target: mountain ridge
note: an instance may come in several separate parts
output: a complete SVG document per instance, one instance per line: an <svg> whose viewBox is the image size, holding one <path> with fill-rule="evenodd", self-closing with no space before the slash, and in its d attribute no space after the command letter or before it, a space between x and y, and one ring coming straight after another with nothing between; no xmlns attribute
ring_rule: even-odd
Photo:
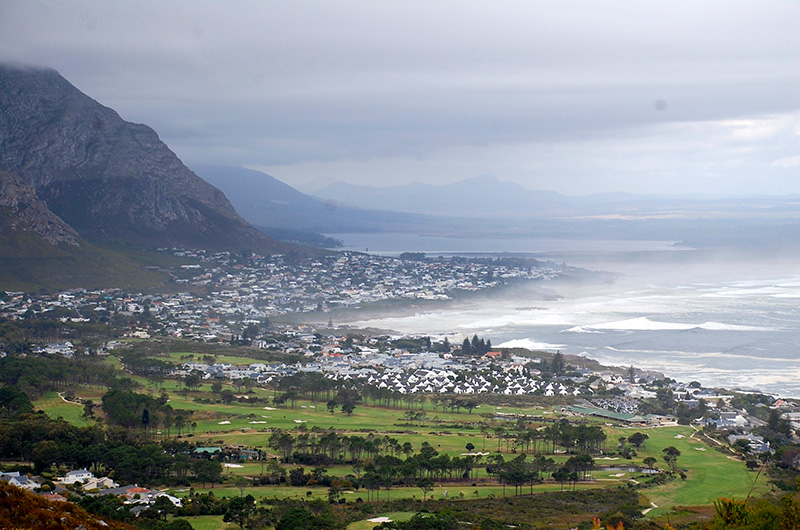
<svg viewBox="0 0 800 530"><path fill-rule="evenodd" d="M199 178L165 145L149 126L124 121L115 110L102 105L76 88L53 69L0 64L0 171L16 176L33 189L44 204L82 237L90 241L154 246L199 247L216 250L248 248L269 253L292 251L298 248L275 241L248 224L235 210L222 191Z"/></svg>

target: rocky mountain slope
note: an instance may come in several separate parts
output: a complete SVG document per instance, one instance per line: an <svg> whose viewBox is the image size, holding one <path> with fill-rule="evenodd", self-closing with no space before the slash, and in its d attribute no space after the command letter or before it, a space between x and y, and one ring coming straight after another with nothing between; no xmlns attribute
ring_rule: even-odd
<svg viewBox="0 0 800 530"><path fill-rule="evenodd" d="M33 187L23 181L17 176L10 173L0 172L0 221L7 234L11 233L15 234L26 232L39 237L51 245L65 244L75 246L79 245L76 232L59 217L52 212L38 197Z"/></svg>
<svg viewBox="0 0 800 530"><path fill-rule="evenodd" d="M39 232L46 231L46 240L68 243L68 228L89 241L172 247L199 247L211 249L250 249L265 252L285 252L293 248L265 236L240 217L222 192L190 171L148 126L125 122L114 110L101 105L74 87L54 70L0 64L0 167L3 189L35 194L48 209L69 226L46 221L37 213ZM50 234L46 226L60 232ZM14 198L6 197L3 202L14 202Z"/></svg>

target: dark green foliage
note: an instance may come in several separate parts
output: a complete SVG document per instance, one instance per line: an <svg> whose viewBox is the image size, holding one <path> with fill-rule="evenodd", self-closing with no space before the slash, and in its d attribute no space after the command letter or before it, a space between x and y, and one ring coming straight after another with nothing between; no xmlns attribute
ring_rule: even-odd
<svg viewBox="0 0 800 530"><path fill-rule="evenodd" d="M435 514L428 514L416 513L410 520L402 522L398 521L383 523L375 528L383 530L455 530L459 526L454 516L449 511L443 511Z"/></svg>
<svg viewBox="0 0 800 530"><path fill-rule="evenodd" d="M673 446L670 446L661 450L665 461L669 466L674 473L677 468L677 459L681 454L680 450L679 450Z"/></svg>
<svg viewBox="0 0 800 530"><path fill-rule="evenodd" d="M197 479L202 483L204 488L206 483L210 483L213 489L214 484L221 481L223 468L221 463L217 460L198 459L200 460L195 461L192 468Z"/></svg>
<svg viewBox="0 0 800 530"><path fill-rule="evenodd" d="M158 405L155 399L145 394L140 394L126 390L113 389L106 393L102 399L102 407L108 419L109 423L118 425L129 428L144 426L150 423L150 414L149 409L157 409Z"/></svg>
<svg viewBox="0 0 800 530"><path fill-rule="evenodd" d="M0 418L16 417L22 414L34 412L33 406L27 395L15 386L0 387Z"/></svg>
<svg viewBox="0 0 800 530"><path fill-rule="evenodd" d="M325 513L318 515L314 514L302 507L293 507L275 524L275 530L326 530L339 527L335 522L330 513Z"/></svg>
<svg viewBox="0 0 800 530"><path fill-rule="evenodd" d="M99 358L83 355L68 359L61 356L52 356L46 357L30 354L26 357L7 356L0 359L0 382L6 385L14 385L30 397L35 398L48 390L60 390L67 385L76 383L89 384L105 384L113 378L113 368L103 363ZM39 332L23 329L25 334Z"/></svg>
<svg viewBox="0 0 800 530"><path fill-rule="evenodd" d="M231 499L223 518L223 521L228 522L236 522L242 530L255 510L255 500L250 494L245 497L238 497Z"/></svg>

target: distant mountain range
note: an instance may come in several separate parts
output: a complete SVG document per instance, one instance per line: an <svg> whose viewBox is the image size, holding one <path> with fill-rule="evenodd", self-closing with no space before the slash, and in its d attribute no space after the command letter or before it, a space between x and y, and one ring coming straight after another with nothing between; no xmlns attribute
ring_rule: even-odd
<svg viewBox="0 0 800 530"><path fill-rule="evenodd" d="M495 238L524 237L591 239L645 239L682 241L690 245L713 247L785 248L787 243L800 236L800 197L698 197L638 195L623 193L609 193L575 197L548 191L532 191L516 183L504 182L492 177L476 177L441 186L418 183L383 188L339 182L321 189L308 196L264 173L240 168L209 168L198 168L198 173L225 191L238 211L249 221L258 226L279 227L333 234L353 232L393 232L462 237L466 236Z"/></svg>
<svg viewBox="0 0 800 530"><path fill-rule="evenodd" d="M448 185L436 185L421 183L414 183L383 188L339 182L313 192L316 197L342 205L356 206L378 210L390 210L400 212L469 217L494 217L545 216L560 212L575 201L564 195L549 191L532 191L516 183L503 182L494 177L486 176L465 179Z"/></svg>
<svg viewBox="0 0 800 530"><path fill-rule="evenodd" d="M152 285L160 276L137 265L130 247L174 247L219 250L250 250L262 253L309 253L320 252L270 238L264 232L276 234L285 239L326 243L325 238L302 233L395 232L462 237L529 237L644 239L671 239L707 245L764 245L765 240L778 249L800 237L798 197L727 199L660 197L613 194L571 197L548 191L536 191L491 177L477 177L442 186L418 183L384 188L337 183L307 195L264 173L236 167L201 167L197 174L185 166L148 126L126 122L114 111L88 97L53 70L0 64L0 289L21 289Z"/></svg>
<svg viewBox="0 0 800 530"><path fill-rule="evenodd" d="M368 202L358 206L344 205L332 200L324 200L306 195L273 177L262 172L236 167L197 167L197 173L211 183L223 190L240 214L251 223L259 227L270 227L326 233L369 232L393 232L424 231L445 225L449 226L455 224L443 222L427 212L415 214L393 211L382 211Z"/></svg>
<svg viewBox="0 0 800 530"><path fill-rule="evenodd" d="M21 260L29 264L35 259L52 263L51 254L62 257L63 251L86 257L98 251L96 245L135 245L149 247L177 247L236 250L247 249L268 253L298 251L297 247L269 238L238 215L224 194L189 170L149 127L124 121L115 111L101 105L77 89L54 70L0 64L0 230L2 237L0 280L10 280L6 275ZM66 261L60 274L68 284L69 265ZM95 268L100 277L106 260L97 260Z"/></svg>
<svg viewBox="0 0 800 530"><path fill-rule="evenodd" d="M313 191L312 196L343 206L359 206L379 210L477 218L512 219L536 218L540 219L623 216L628 215L640 216L683 215L687 217L708 214L729 214L740 217L744 212L797 210L799 197L756 197L740 198L639 195L619 192L594 194L583 196L568 196L552 191L532 190L513 182L502 181L491 175L469 178L445 185L435 185L416 182L397 186L379 187L338 182Z"/></svg>

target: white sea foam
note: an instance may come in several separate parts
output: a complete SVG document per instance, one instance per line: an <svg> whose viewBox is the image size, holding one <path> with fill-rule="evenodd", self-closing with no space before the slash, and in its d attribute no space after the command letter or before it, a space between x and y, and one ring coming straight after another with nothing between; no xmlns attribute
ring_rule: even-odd
<svg viewBox="0 0 800 530"><path fill-rule="evenodd" d="M702 329L712 331L774 331L774 329L761 327L731 324L727 324L716 322L706 322L699 324L655 321L645 317L638 317L626 320L573 327L563 331L569 332L584 333L600 330L621 331L683 331L697 329Z"/></svg>
<svg viewBox="0 0 800 530"><path fill-rule="evenodd" d="M738 353L712 352L711 351L701 352L694 351L660 350L625 349L606 346L605 349L617 352L639 355L654 356L665 356L696 359L719 359L742 360L750 360L759 361L763 363L778 363L797 364L797 359L793 357L787 358L762 355L749 355ZM681 359L681 363L686 362Z"/></svg>
<svg viewBox="0 0 800 530"><path fill-rule="evenodd" d="M496 346L500 348L525 348L531 350L544 350L546 351L563 349L564 345L562 344L553 344L541 342L538 342L532 339L516 339L508 341Z"/></svg>
<svg viewBox="0 0 800 530"><path fill-rule="evenodd" d="M628 275L611 284L578 284L552 282L552 290L561 297L546 300L519 292L503 298L490 298L409 316L380 319L359 323L405 333L447 335L452 344L474 334L487 338L499 347L518 347L585 355L611 365L629 365L656 370L682 381L696 380L711 386L753 388L786 396L800 396L800 309L795 301L800 298L800 277L795 272L770 274L770 261L757 270L720 263L721 277L712 267L699 272L705 276L695 275L692 268L668 270L661 278L646 262L639 267L629 263L624 270Z"/></svg>

